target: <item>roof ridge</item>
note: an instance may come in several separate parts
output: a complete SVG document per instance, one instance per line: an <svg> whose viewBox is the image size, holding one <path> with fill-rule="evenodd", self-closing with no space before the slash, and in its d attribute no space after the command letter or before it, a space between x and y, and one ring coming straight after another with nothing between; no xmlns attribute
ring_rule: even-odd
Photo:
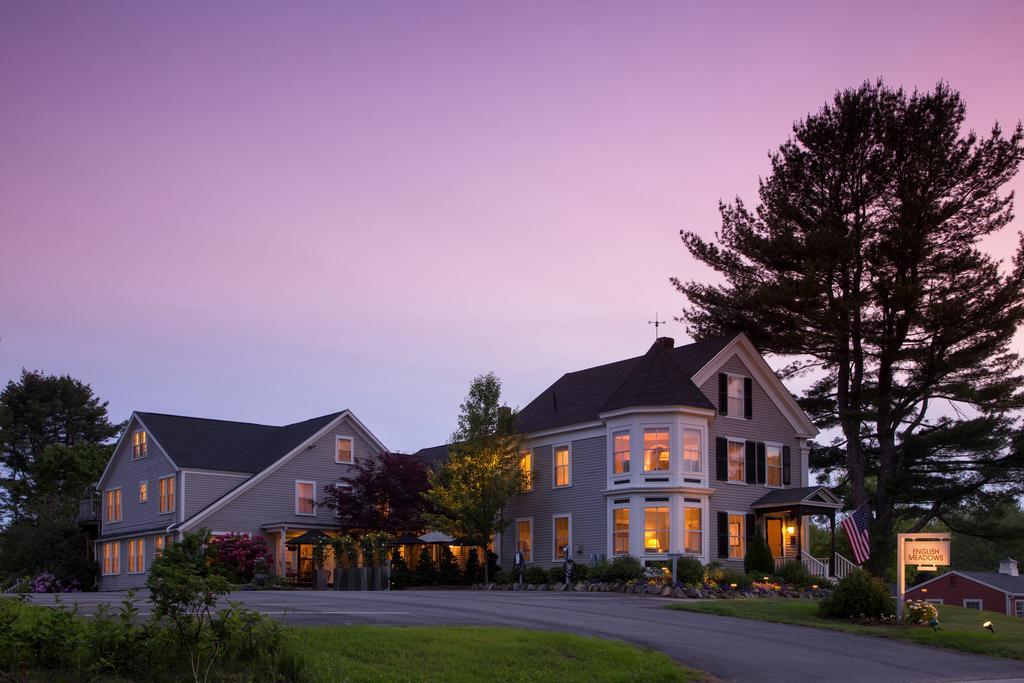
<svg viewBox="0 0 1024 683"><path fill-rule="evenodd" d="M345 409L335 412L321 415L291 423L280 425L274 425L270 424L236 420L232 420L185 415L174 414L151 411L132 411L136 414L142 416L148 415L209 422L216 422L237 425L243 425L279 429L296 426L304 423L337 416L345 412Z"/></svg>

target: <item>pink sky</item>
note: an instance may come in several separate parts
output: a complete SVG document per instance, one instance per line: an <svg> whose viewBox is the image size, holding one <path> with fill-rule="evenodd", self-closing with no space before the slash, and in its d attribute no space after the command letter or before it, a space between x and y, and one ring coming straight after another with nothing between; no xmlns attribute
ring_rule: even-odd
<svg viewBox="0 0 1024 683"><path fill-rule="evenodd" d="M751 202L769 151L786 139L793 121L822 106L836 90L882 75L890 84L927 88L944 78L965 95L970 125L985 132L996 119L1009 129L1024 113L1023 2L785 3L785 10L754 3L701 7L694 3L264 3L5 3L0 9L0 381L15 377L23 366L86 379L120 420L137 409L279 424L350 407L390 448L412 450L446 440L470 378L491 369L504 379L507 400L521 407L562 373L644 352L654 335L646 320L676 315L682 303L668 276L702 276L677 239L680 227L712 235L718 226L717 201L739 194ZM1020 220L991 247L1009 255ZM685 341L683 326L673 322L665 333Z"/></svg>

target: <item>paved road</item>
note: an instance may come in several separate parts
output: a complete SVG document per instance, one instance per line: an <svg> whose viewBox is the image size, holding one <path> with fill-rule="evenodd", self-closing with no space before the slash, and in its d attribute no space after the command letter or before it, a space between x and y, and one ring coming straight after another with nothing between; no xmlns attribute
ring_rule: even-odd
<svg viewBox="0 0 1024 683"><path fill-rule="evenodd" d="M800 627L670 610L664 607L672 600L628 595L593 593L519 593L450 590L377 593L290 591L239 592L228 597L289 624L318 625L378 624L391 625L448 624L501 625L577 633L617 639L659 650L680 662L708 672L724 680L769 682L812 681L963 681L1024 680L1024 662L963 654L878 638ZM119 603L124 593L75 594L83 614L90 614L100 602ZM38 604L52 604L51 596L34 596ZM144 616L148 611L144 592L139 605Z"/></svg>

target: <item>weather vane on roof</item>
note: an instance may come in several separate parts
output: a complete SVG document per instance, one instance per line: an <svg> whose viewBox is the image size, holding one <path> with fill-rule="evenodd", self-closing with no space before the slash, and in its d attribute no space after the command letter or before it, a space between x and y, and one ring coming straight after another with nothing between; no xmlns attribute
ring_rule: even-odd
<svg viewBox="0 0 1024 683"><path fill-rule="evenodd" d="M659 338L658 329L661 325L667 324L667 321L658 319L658 315L657 312L654 321L648 321L648 324L653 324L655 327L655 337Z"/></svg>

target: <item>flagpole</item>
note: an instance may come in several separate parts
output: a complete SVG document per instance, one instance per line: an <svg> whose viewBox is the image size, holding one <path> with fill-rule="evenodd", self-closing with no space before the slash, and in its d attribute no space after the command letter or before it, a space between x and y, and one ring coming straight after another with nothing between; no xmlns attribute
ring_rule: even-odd
<svg viewBox="0 0 1024 683"><path fill-rule="evenodd" d="M904 552L904 544L905 540L903 534L898 534L897 553L897 603L896 608L897 624L903 624L903 620L905 593L905 573Z"/></svg>

